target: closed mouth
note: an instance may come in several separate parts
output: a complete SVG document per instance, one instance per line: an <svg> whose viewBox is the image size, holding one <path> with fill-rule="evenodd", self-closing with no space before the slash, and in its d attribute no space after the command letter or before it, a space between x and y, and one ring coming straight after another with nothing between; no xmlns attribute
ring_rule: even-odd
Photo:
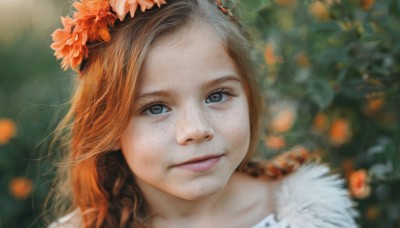
<svg viewBox="0 0 400 228"><path fill-rule="evenodd" d="M221 154L219 155L208 155L192 159L186 161L182 163L176 164L178 165L173 165L173 167L184 165L196 163L203 162L207 160L212 159L218 158L223 156L225 154Z"/></svg>
<svg viewBox="0 0 400 228"><path fill-rule="evenodd" d="M199 173L207 172L213 169L220 161L224 154L220 155L209 155L192 159L189 160L184 162L177 165L172 166L172 168L179 168L180 170L184 170L192 172Z"/></svg>

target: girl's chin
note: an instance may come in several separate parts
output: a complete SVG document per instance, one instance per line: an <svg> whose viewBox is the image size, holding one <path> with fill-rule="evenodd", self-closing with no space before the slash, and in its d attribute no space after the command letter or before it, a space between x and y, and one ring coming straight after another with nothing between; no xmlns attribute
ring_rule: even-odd
<svg viewBox="0 0 400 228"><path fill-rule="evenodd" d="M192 186L184 187L184 190L179 192L178 194L175 194L176 197L181 199L190 201L207 199L208 198L213 196L217 194L224 189L226 182L222 181L220 181L220 182L199 184L195 186Z"/></svg>

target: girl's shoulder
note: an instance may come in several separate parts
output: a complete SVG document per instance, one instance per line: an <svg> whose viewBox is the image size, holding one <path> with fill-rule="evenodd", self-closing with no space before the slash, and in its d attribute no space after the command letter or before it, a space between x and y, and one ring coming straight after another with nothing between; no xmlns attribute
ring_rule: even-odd
<svg viewBox="0 0 400 228"><path fill-rule="evenodd" d="M285 224L285 227L297 228L325 227L336 228L343 227L350 228L357 227L354 218L357 214L354 208L354 203L350 200L348 192L345 188L345 181L337 174L332 174L328 166L319 164L309 163L301 166L291 174L274 183L273 197L274 201L274 216L267 219L269 220L274 219L280 224ZM269 227L267 226L254 226L257 227Z"/></svg>

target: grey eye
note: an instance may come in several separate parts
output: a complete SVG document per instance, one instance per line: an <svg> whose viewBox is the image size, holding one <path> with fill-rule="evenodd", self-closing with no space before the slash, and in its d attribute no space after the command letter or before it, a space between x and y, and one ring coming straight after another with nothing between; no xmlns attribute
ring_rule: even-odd
<svg viewBox="0 0 400 228"><path fill-rule="evenodd" d="M154 105L150 107L149 106L148 111L152 114L160 114L164 111L165 107L162 105Z"/></svg>
<svg viewBox="0 0 400 228"><path fill-rule="evenodd" d="M222 96L223 96L222 92L218 92L211 94L207 99L206 103L207 101L207 103L216 102L220 102L222 100Z"/></svg>

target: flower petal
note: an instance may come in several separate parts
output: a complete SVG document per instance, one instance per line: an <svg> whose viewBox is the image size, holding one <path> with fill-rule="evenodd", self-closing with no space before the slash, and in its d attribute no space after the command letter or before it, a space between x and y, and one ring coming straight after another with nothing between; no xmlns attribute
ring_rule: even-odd
<svg viewBox="0 0 400 228"><path fill-rule="evenodd" d="M137 3L135 4L131 4L130 7L130 14L131 18L133 18L137 9L138 4Z"/></svg>
<svg viewBox="0 0 400 228"><path fill-rule="evenodd" d="M111 37L107 29L103 27L104 28L100 28L98 32L100 37L106 42L109 42L111 38Z"/></svg>
<svg viewBox="0 0 400 228"><path fill-rule="evenodd" d="M122 22L127 12L127 5L128 7L126 0L117 0L116 5L114 9L116 12L118 17Z"/></svg>

